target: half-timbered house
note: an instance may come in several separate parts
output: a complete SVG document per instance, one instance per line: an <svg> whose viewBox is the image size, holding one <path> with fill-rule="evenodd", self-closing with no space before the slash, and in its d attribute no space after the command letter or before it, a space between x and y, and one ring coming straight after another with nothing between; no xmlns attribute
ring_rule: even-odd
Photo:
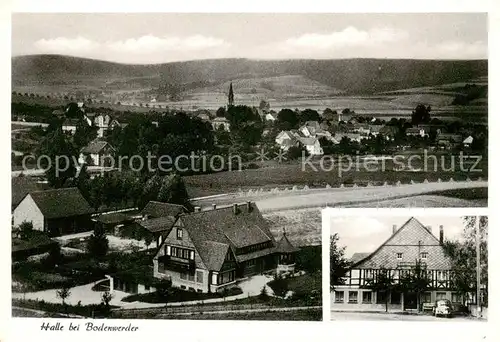
<svg viewBox="0 0 500 342"><path fill-rule="evenodd" d="M350 310L386 310L386 304L389 310L399 310L417 309L418 303L422 307L427 303L432 303L440 299L448 299L456 303L462 302L460 296L451 288L450 277L451 263L442 246L444 233L443 226L439 226L439 239L434 235L431 227L426 227L413 217L400 227L393 226L391 235L381 246L371 253L355 253L352 258L352 265L343 280L343 284L334 284L334 290L331 295L332 308ZM418 264L429 285L420 293L403 290L402 281L409 272L415 272ZM385 272L392 283L388 289L383 289L375 285L381 272Z"/></svg>

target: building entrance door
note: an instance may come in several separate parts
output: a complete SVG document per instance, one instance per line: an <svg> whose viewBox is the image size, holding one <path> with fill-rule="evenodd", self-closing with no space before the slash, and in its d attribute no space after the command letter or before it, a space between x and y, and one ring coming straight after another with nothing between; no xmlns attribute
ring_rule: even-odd
<svg viewBox="0 0 500 342"><path fill-rule="evenodd" d="M410 309L417 309L417 294L415 293L408 293L404 294L404 308L405 310Z"/></svg>

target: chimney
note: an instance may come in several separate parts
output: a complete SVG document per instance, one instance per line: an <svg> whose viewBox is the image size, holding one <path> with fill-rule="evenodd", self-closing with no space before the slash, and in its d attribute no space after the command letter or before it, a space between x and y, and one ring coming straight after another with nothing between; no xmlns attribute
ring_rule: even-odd
<svg viewBox="0 0 500 342"><path fill-rule="evenodd" d="M440 225L439 228L439 240L440 244L443 244L444 236L444 230L443 225Z"/></svg>
<svg viewBox="0 0 500 342"><path fill-rule="evenodd" d="M212 204L212 209L215 210L216 210L216 204Z"/></svg>
<svg viewBox="0 0 500 342"><path fill-rule="evenodd" d="M397 230L397 225L393 225L392 228L392 234L395 234Z"/></svg>
<svg viewBox="0 0 500 342"><path fill-rule="evenodd" d="M427 227L426 225L426 229L432 234L432 226L428 225Z"/></svg>
<svg viewBox="0 0 500 342"><path fill-rule="evenodd" d="M238 204L234 203L236 204L233 204L233 214L236 215L238 214Z"/></svg>
<svg viewBox="0 0 500 342"><path fill-rule="evenodd" d="M199 206L195 206L194 209L195 212L200 212L201 211L201 207Z"/></svg>
<svg viewBox="0 0 500 342"><path fill-rule="evenodd" d="M252 203L251 201L247 201L247 212L251 212L252 210Z"/></svg>

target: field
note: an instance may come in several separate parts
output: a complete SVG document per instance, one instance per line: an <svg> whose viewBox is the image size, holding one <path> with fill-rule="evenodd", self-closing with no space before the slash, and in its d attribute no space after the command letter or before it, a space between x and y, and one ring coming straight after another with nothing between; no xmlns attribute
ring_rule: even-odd
<svg viewBox="0 0 500 342"><path fill-rule="evenodd" d="M266 214L263 215L270 223L270 230L277 239L281 238L283 230L286 230L287 238L296 246L321 245L321 212L319 208L310 209L288 210Z"/></svg>
<svg viewBox="0 0 500 342"><path fill-rule="evenodd" d="M427 164L427 171L411 171L415 170L425 170L424 155L415 153L415 155L421 155L421 159L414 158L410 163L408 157L400 156L405 165L404 169L394 169L392 161L379 161L376 166L370 162L367 168L362 160L356 163L356 157L352 160L352 164L347 172L348 166L343 158L343 164L336 163L338 159L334 159L334 165L325 160L321 169L318 159L313 163L315 169L306 164L304 171L299 162L276 165L272 167L268 167L238 171L229 171L202 175L188 176L184 178L191 198L243 191L263 189L268 190L275 188L290 188L294 186L324 187L328 184L333 187L337 187L341 184L355 184L364 186L368 183L379 184L386 182L393 184L399 181L403 184L408 184L412 180L416 182L423 182L425 178L430 182L452 178L456 180L464 180L468 177L475 179L479 177L486 178L488 173L487 161L484 157L476 168L482 171L474 172L461 171L458 162L458 156L452 156L445 154L437 154L437 164L430 158ZM455 171L445 171L451 167L451 160L455 160ZM466 170L468 164L463 163L463 169Z"/></svg>

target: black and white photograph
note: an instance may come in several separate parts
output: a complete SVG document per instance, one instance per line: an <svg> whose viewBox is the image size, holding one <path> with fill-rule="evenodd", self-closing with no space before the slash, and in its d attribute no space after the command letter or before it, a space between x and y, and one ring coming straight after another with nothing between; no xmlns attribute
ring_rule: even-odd
<svg viewBox="0 0 500 342"><path fill-rule="evenodd" d="M458 214L443 216L435 213L416 216L372 215L362 216L356 215L344 216L339 212L329 217L330 231L330 290L331 320L442 321L448 319L454 321L487 321L488 315L488 216L462 216Z"/></svg>
<svg viewBox="0 0 500 342"><path fill-rule="evenodd" d="M488 13L20 13L11 14L11 234L12 316L19 317L217 320L322 321L329 290L323 287L322 218L322 208L483 208L488 206ZM399 298L386 292L387 312L420 312L441 301L472 311L472 289L456 295L445 282L445 296L438 288ZM376 292L360 290L359 286L338 291L344 305L364 311L364 298L378 306ZM378 247L360 245L360 252L373 252ZM359 304L350 305L351 291L359 297ZM346 267L356 265L346 253ZM445 238L458 238L445 229ZM444 262L443 272L455 266ZM413 224L421 235L421 223ZM398 221L400 231L408 230Z"/></svg>

